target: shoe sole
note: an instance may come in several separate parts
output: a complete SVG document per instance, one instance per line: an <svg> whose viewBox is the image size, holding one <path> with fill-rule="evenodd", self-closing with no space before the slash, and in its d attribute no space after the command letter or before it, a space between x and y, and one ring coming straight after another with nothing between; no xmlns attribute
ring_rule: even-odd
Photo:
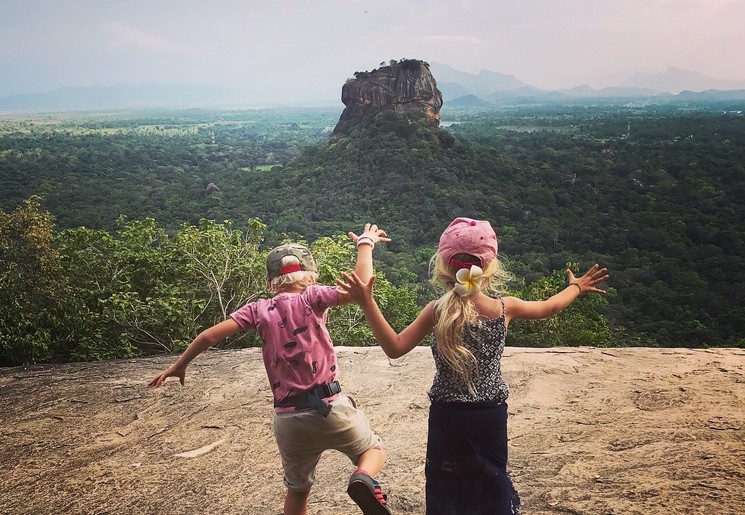
<svg viewBox="0 0 745 515"><path fill-rule="evenodd" d="M356 480L349 483L347 490L348 494L359 507L362 511L364 515L392 515L392 512L385 506L379 502L367 484L361 480Z"/></svg>

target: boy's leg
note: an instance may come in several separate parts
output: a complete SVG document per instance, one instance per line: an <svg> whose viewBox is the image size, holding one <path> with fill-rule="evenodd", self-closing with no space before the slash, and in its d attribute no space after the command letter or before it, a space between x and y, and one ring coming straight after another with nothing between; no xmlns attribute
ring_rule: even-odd
<svg viewBox="0 0 745 515"><path fill-rule="evenodd" d="M338 429L334 434L336 441L335 448L345 453L358 468L351 476L346 491L359 507L365 515L390 515L390 511L387 507L387 498L382 492L380 484L373 478L381 471L385 461L385 455L380 438L372 432L367 419L363 412L357 409L353 400L348 397L342 397L332 403L333 407L331 416L337 421Z"/></svg>
<svg viewBox="0 0 745 515"><path fill-rule="evenodd" d="M288 489L285 498L283 514L286 515L307 515L307 501L309 496L310 490L304 491L296 491Z"/></svg>
<svg viewBox="0 0 745 515"><path fill-rule="evenodd" d="M371 448L362 454L359 459L357 466L359 470L363 471L374 478L382 468L385 462L385 450L378 448Z"/></svg>
<svg viewBox="0 0 745 515"><path fill-rule="evenodd" d="M387 505L387 497L382 491L381 485L364 469L359 468L351 475L346 492L359 507L364 515L392 515Z"/></svg>

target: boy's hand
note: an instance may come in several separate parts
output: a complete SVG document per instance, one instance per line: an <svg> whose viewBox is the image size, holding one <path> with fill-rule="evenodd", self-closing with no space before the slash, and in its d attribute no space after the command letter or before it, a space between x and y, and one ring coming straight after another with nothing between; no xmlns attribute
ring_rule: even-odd
<svg viewBox="0 0 745 515"><path fill-rule="evenodd" d="M186 367L182 367L174 365L170 367L150 381L149 386L155 387L159 387L168 377L178 377L182 386L183 386L185 381L185 377Z"/></svg>
<svg viewBox="0 0 745 515"><path fill-rule="evenodd" d="M596 293L603 294L607 292L596 287L600 283L605 281L610 277L607 273L607 268L599 268L599 264L594 264L584 275L577 279L569 268L566 270L568 282L570 284L576 284L580 290L580 295L583 295L587 293Z"/></svg>
<svg viewBox="0 0 745 515"><path fill-rule="evenodd" d="M357 304L362 305L372 300L373 287L375 280L375 276L372 276L367 283L363 282L355 272L348 273L343 271L342 275L344 279L336 279L337 284L342 293L348 295L351 300Z"/></svg>
<svg viewBox="0 0 745 515"><path fill-rule="evenodd" d="M392 241L387 237L387 233L383 230L378 228L378 225L367 223L364 228L363 232L359 236L352 232L348 232L348 236L356 245L359 239L369 239L373 245L378 242L387 242Z"/></svg>

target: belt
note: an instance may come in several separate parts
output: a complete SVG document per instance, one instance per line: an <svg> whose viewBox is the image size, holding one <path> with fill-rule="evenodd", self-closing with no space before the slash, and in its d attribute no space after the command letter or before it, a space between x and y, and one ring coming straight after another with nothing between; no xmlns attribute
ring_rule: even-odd
<svg viewBox="0 0 745 515"><path fill-rule="evenodd" d="M331 405L322 400L337 394L341 392L341 387L339 381L334 381L327 384L321 385L309 391L303 393L288 397L280 401L274 400L274 407L294 407L298 409L311 408L319 412L322 416L327 417L331 410Z"/></svg>

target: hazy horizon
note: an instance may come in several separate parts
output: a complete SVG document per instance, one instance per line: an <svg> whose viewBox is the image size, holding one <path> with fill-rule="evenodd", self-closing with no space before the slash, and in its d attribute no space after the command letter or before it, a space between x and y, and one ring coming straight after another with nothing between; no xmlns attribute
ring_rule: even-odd
<svg viewBox="0 0 745 515"><path fill-rule="evenodd" d="M473 75L485 70L507 74L544 90L571 88L584 84L597 88L617 85L637 73L660 73L672 67L698 72L720 80L745 81L745 54L734 50L745 47L745 33L740 26L745 17L745 3L732 0L578 0L562 3L545 0L528 0L518 3L499 0L379 2L327 0L318 4L296 0L269 3L240 0L218 0L207 3L194 0L145 2L141 0L113 3L90 0L8 0L0 5L0 97L50 91L63 87L180 82L238 90L255 90L284 96L300 90L337 95L343 82L357 71L372 70L382 62L406 57L444 64Z"/></svg>

